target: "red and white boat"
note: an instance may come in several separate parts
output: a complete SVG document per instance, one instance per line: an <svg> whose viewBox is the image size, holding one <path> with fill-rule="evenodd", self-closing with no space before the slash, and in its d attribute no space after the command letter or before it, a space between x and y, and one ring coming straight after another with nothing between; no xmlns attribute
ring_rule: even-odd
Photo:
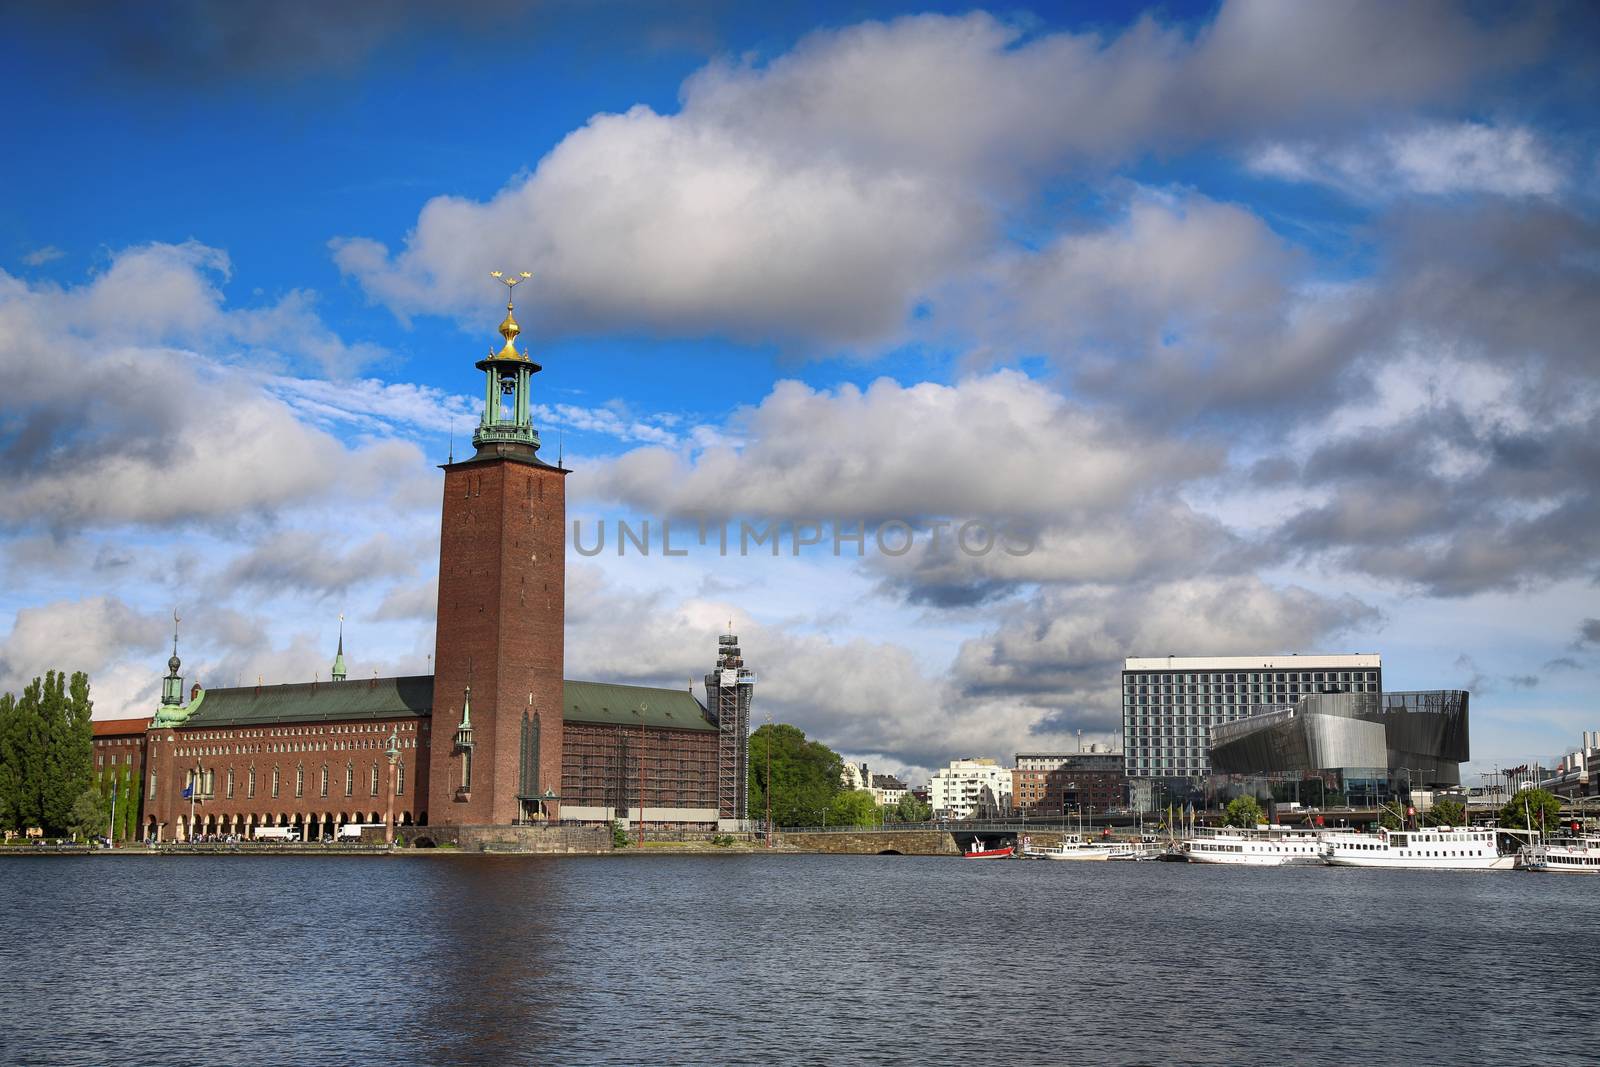
<svg viewBox="0 0 1600 1067"><path fill-rule="evenodd" d="M963 854L963 858L987 859L1008 858L1013 855L1014 847L1009 845L1000 848L986 849L981 839L975 838Z"/></svg>

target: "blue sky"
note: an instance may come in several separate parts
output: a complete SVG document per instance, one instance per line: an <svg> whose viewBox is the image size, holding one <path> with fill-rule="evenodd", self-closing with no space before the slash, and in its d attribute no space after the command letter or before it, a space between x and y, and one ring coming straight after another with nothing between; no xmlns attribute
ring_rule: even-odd
<svg viewBox="0 0 1600 1067"><path fill-rule="evenodd" d="M1595 17L1581 4L1499 10L1449 4L1053 6L486 5L465 22L433 5L352 3L331 11L168 2L89 12L9 6L0 181L0 420L1 684L56 666L91 670L102 715L132 713L155 700L173 606L183 614L185 672L209 684L308 678L326 669L341 611L355 671L429 669L440 462L476 416L477 371L502 309L489 269L533 270L518 296L546 448L570 460L573 517L855 524L903 520L921 536L906 556L569 556L569 675L676 685L704 672L717 630L733 618L763 679L759 704L852 755L916 774L949 758L1117 737L1116 671L1123 655L1380 650L1391 687L1473 687L1475 769L1556 755L1599 724L1600 450ZM970 555L930 541L934 523L980 520L1030 531L1033 552Z"/></svg>

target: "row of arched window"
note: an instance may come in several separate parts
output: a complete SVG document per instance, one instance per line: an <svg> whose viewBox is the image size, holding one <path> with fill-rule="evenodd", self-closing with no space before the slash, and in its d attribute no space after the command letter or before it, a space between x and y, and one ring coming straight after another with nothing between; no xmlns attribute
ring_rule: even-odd
<svg viewBox="0 0 1600 1067"><path fill-rule="evenodd" d="M188 770L184 787L194 790L197 796L209 797L215 795L214 769ZM380 765L374 761L369 768L368 787L371 796L376 797L380 794ZM344 795L348 797L355 795L355 767L353 761L345 764ZM302 764L295 767L294 797L303 797L305 792L305 770ZM330 768L325 764L320 768L319 795L326 798L329 794ZM246 770L246 798L254 798L257 788L255 767ZM235 799L235 771L231 767L226 770L225 795L227 799ZM396 794L405 794L405 765L403 761L396 764ZM280 769L274 765L271 771L270 787L273 798L281 795ZM150 775L150 796L153 800L156 794L154 771Z"/></svg>

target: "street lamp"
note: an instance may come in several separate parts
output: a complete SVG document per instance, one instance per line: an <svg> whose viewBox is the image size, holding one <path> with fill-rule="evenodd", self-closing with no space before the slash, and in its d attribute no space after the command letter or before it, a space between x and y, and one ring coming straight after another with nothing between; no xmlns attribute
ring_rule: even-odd
<svg viewBox="0 0 1600 1067"><path fill-rule="evenodd" d="M385 827L385 844L392 846L395 834L395 808L397 789L397 767L400 751L397 726L391 732L385 752L390 768L390 786Z"/></svg>

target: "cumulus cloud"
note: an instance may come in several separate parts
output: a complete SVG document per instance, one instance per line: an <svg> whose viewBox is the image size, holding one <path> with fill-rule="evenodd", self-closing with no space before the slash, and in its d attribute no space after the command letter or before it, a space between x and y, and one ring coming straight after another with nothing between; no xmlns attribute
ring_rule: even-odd
<svg viewBox="0 0 1600 1067"><path fill-rule="evenodd" d="M309 592L323 597L348 591L352 586L413 574L423 553L420 546L404 543L389 533L378 533L359 545L345 546L324 531L285 530L271 534L229 562L218 579L222 588L252 587L270 593Z"/></svg>
<svg viewBox="0 0 1600 1067"><path fill-rule="evenodd" d="M1362 348L1359 288L1311 285L1306 258L1251 211L1188 191L1139 189L1104 227L1064 234L1036 250L1014 250L993 257L979 275L978 284L948 295L945 317L960 335L982 337L986 345L1017 354L1043 353L1066 372L1079 390L1161 422L1222 419L1247 411L1257 418L1319 404Z"/></svg>
<svg viewBox="0 0 1600 1067"><path fill-rule="evenodd" d="M257 328L237 327L216 286L229 270L226 256L218 250L190 244L144 246L116 256L109 269L86 285L68 289L27 283L0 272L0 390L8 399L0 424L0 446L7 460L0 475L0 508L8 525L67 529L115 524L228 523L250 514L265 515L338 491L383 498L426 474L415 445L393 438L375 438L353 449L307 423L224 359L177 346Z"/></svg>
<svg viewBox="0 0 1600 1067"><path fill-rule="evenodd" d="M990 534L975 528L963 546L958 526L927 535L905 556L872 558L869 564L882 578L879 590L935 607L959 607L982 603L1029 584L1098 585L1158 581L1199 573L1217 575L1236 574L1262 561L1263 552L1215 519L1199 513L1181 500L1162 493L1119 510L1101 512L1082 510L1056 516L1038 526L1007 533L1007 538L989 549L985 538Z"/></svg>
<svg viewBox="0 0 1600 1067"><path fill-rule="evenodd" d="M11 631L0 644L0 691L15 692L33 678L49 670L84 671L94 674L132 652L154 657L162 646L162 634L170 629L170 617L164 620L161 615L141 612L118 598L102 596L73 601L59 601L18 611Z"/></svg>
<svg viewBox="0 0 1600 1067"><path fill-rule="evenodd" d="M1537 27L1524 18L1489 28L1449 4L1351 5L1292 12L1250 0L1229 4L1195 37L1146 17L1115 38L1061 32L1034 37L987 14L910 17L815 33L770 62L718 60L684 82L680 111L666 116L645 107L596 116L486 203L442 196L425 205L402 250L359 236L333 242L338 265L396 313L458 312L481 299L483 261L525 262L538 274L533 307L549 329L644 328L681 334L853 346L879 343L897 334L919 299L999 239L999 221L1028 198L1043 176L1075 163L1102 165L1159 143L1169 150L1199 141L1336 123L1369 107L1430 101L1537 53Z"/></svg>
<svg viewBox="0 0 1600 1067"><path fill-rule="evenodd" d="M1521 125L1500 126L1474 121L1428 125L1343 144L1275 143L1260 147L1246 160L1249 169L1259 174L1293 181L1317 182L1366 197L1384 198L1408 193L1433 196L1484 193L1508 197L1552 197L1568 184L1563 167L1535 130Z"/></svg>
<svg viewBox="0 0 1600 1067"><path fill-rule="evenodd" d="M780 381L761 403L733 419L742 446L718 445L688 453L645 447L579 473L575 488L590 498L620 501L658 514L722 516L736 514L827 520L960 516L1034 519L1077 508L1107 511L1131 500L1152 485L1171 484L1220 468L1219 451L1150 437L1071 402L1047 386L1009 369L947 385L926 382L906 386L885 377L862 389L847 385L829 392L794 381Z"/></svg>
<svg viewBox="0 0 1600 1067"><path fill-rule="evenodd" d="M1024 697L1031 705L1082 724L1110 730L1120 724L1120 666L1125 656L1224 655L1308 651L1345 634L1371 633L1382 621L1377 610L1351 596L1328 597L1297 586L1276 587L1253 575L1180 579L1139 585L1046 589L987 635L964 642L954 667L954 678L965 694L980 698L998 693Z"/></svg>

